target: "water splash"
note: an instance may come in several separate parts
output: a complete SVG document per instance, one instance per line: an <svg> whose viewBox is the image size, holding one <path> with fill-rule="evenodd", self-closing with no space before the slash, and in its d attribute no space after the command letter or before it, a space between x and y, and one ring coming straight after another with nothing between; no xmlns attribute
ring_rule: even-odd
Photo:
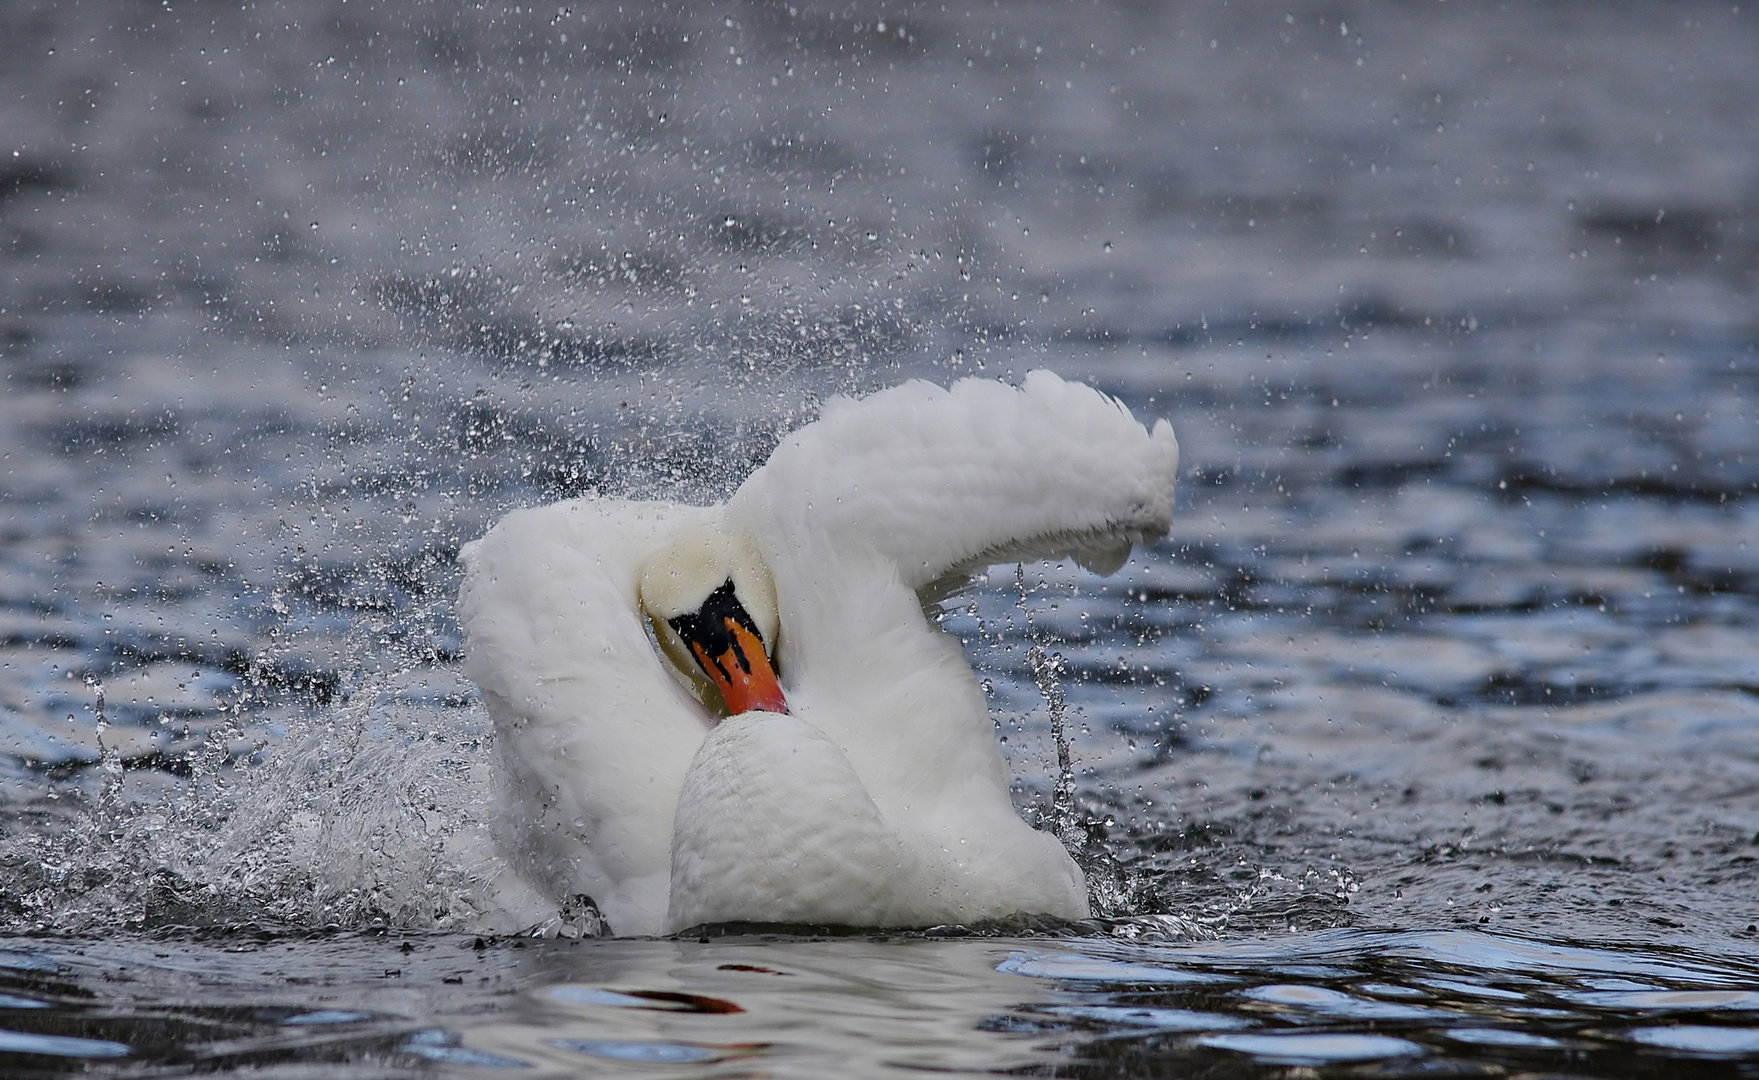
<svg viewBox="0 0 1759 1080"><path fill-rule="evenodd" d="M1051 830L1083 871L1087 883L1091 908L1102 921L1128 916L1140 911L1148 884L1122 864L1100 838L1099 822L1084 821L1076 800L1076 784L1067 725L1067 704L1063 681L1070 669L1062 655L1047 648L1043 636L1033 622L1023 564L1015 565L1016 605L1024 619L1024 634L1028 644L1026 660L1040 694L1046 702L1056 757L1056 775L1051 806ZM1148 932L1170 939L1184 939L1201 932L1197 924L1176 918L1177 925L1158 925Z"/></svg>
<svg viewBox="0 0 1759 1080"><path fill-rule="evenodd" d="M105 711L105 689L101 679L88 674L84 679L85 685L94 692L95 736L99 751L99 768L102 779L98 800L99 805L105 807L114 805L121 789L124 767L119 748L112 742L107 743L104 737L110 727Z"/></svg>
<svg viewBox="0 0 1759 1080"><path fill-rule="evenodd" d="M169 798L155 769L136 768L123 757L98 689L101 762L96 787L71 788L55 804L60 827L31 830L0 845L0 873L10 883L0 913L17 930L81 932L246 925L302 930L385 927L515 933L554 913L499 856L493 810L500 800L487 715L456 674L443 668L417 667L364 677L327 708L280 716L245 733L234 721L181 761L188 774Z"/></svg>
<svg viewBox="0 0 1759 1080"><path fill-rule="evenodd" d="M1067 670L1061 654L1047 651L1036 629L1028 603L1029 591L1026 585L1023 564L1017 564L1015 570L1017 606L1023 615L1028 646L1026 658L1036 684L1047 704L1056 756L1056 774L1052 803L1052 832L1074 856L1089 847L1089 835L1078 820L1075 804L1075 783L1072 760L1066 725L1066 699L1059 677Z"/></svg>

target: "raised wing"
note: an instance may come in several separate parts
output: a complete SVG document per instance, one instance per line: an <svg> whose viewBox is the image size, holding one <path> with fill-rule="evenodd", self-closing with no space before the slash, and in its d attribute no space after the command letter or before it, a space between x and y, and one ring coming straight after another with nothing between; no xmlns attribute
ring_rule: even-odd
<svg viewBox="0 0 1759 1080"><path fill-rule="evenodd" d="M920 593L977 568L994 563L1072 555L1100 573L1116 570L1133 544L1159 537L1169 528L1179 454L1176 437L1165 419L1147 429L1117 400L1046 371L1034 371L1019 389L987 380L966 379L947 389L916 381L858 400L832 400L819 421L791 435L729 501L729 514L772 538L814 536L847 553L865 549L895 564L904 583Z"/></svg>

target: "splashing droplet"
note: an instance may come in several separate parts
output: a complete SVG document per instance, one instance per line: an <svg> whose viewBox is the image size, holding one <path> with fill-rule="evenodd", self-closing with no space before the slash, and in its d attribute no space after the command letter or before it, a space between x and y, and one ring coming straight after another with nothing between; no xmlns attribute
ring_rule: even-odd
<svg viewBox="0 0 1759 1080"><path fill-rule="evenodd" d="M1056 750L1057 772L1052 804L1053 833L1072 855L1079 855L1088 845L1088 837L1076 817L1074 802L1074 781L1071 754L1067 736L1065 695L1059 678L1064 660L1060 655L1046 650L1035 629L1027 602L1028 592L1025 582L1023 564L1017 564L1015 580L1018 597L1017 603L1024 616L1029 644L1027 661L1037 686L1049 709L1052 735Z"/></svg>

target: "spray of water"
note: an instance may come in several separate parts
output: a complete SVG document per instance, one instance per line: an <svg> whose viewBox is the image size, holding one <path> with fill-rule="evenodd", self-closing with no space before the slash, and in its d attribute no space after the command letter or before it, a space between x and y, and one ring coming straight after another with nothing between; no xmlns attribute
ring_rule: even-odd
<svg viewBox="0 0 1759 1080"><path fill-rule="evenodd" d="M488 717L468 687L443 666L403 665L389 672L356 674L329 705L262 716L234 706L223 723L177 762L181 776L130 764L117 740L100 680L86 679L95 696L100 755L96 767L60 786L41 817L0 843L0 918L16 930L101 933L247 925L284 932L385 926L515 934L556 914L503 858L494 834L499 793Z"/></svg>
<svg viewBox="0 0 1759 1080"><path fill-rule="evenodd" d="M1080 855L1089 845L1089 836L1077 818L1073 764L1066 726L1066 699L1060 678L1065 666L1061 654L1048 651L1033 622L1023 564L1017 564L1015 569L1016 603L1023 616L1028 644L1026 658L1037 687L1047 704L1056 759L1056 772L1052 802L1052 832L1073 855Z"/></svg>
<svg viewBox="0 0 1759 1080"><path fill-rule="evenodd" d="M1139 909L1146 883L1128 871L1082 818L1076 800L1076 784L1067 724L1067 703L1062 681L1068 670L1062 655L1047 648L1043 635L1033 622L1023 564L1015 565L1016 606L1022 614L1028 647L1025 659L1048 710L1056 759L1050 829L1081 867L1087 879L1091 908L1102 919L1119 918ZM1192 936L1199 929L1196 924L1174 917L1171 924L1157 926L1156 935L1167 938Z"/></svg>
<svg viewBox="0 0 1759 1080"><path fill-rule="evenodd" d="M99 772L102 779L98 799L100 806L114 806L121 787L124 768L120 752L113 742L106 743L105 736L109 728L109 723L105 713L105 689L101 680L88 674L83 681L94 693L95 725L96 740L99 748Z"/></svg>

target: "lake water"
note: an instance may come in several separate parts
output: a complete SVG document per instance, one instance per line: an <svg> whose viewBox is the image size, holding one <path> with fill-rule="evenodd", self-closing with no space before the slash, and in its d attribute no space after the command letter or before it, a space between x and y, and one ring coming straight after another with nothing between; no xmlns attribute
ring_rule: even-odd
<svg viewBox="0 0 1759 1080"><path fill-rule="evenodd" d="M240 7L8 4L0 27L0 791L0 1071L385 1076L446 1070L730 1076L943 1069L1104 1076L1187 1072L1755 1074L1759 1038L1759 14L1730 4L1479 7L1464 4L902 6L885 14L756 4L705 11L605 5L486 8L317 2ZM1107 856L1093 922L884 936L769 927L668 941L533 939L487 922L473 892L497 788L486 715L458 668L455 551L510 509L592 491L700 500L722 496L828 397L920 378L1017 377L1038 366L1088 381L1177 426L1186 465L1174 533L1104 580L1063 564L997 568L942 612L986 682L1023 813L1045 812L1055 763L1030 643L1061 656L1083 822Z"/></svg>

